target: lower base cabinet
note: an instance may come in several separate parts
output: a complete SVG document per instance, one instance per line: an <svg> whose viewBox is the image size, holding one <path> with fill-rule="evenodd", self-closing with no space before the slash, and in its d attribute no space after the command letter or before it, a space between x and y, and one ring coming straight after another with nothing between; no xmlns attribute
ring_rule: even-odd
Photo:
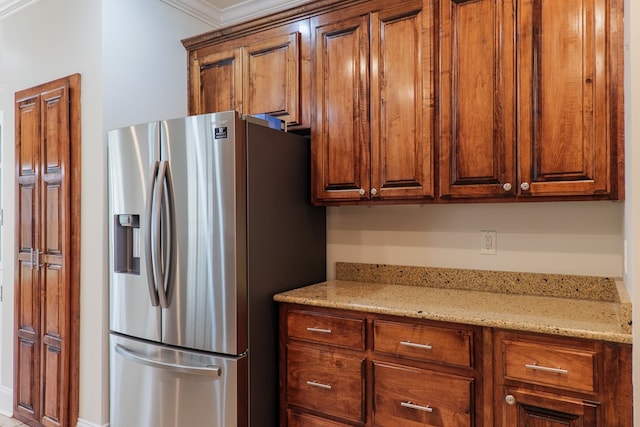
<svg viewBox="0 0 640 427"><path fill-rule="evenodd" d="M528 427L533 426L556 427L623 427L632 425L631 366L631 346L606 342L547 336L522 332L494 331L493 343L496 396L495 414L498 426Z"/></svg>
<svg viewBox="0 0 640 427"><path fill-rule="evenodd" d="M280 353L281 427L628 427L632 425L631 345L512 331L346 310L282 303L280 307Z"/></svg>

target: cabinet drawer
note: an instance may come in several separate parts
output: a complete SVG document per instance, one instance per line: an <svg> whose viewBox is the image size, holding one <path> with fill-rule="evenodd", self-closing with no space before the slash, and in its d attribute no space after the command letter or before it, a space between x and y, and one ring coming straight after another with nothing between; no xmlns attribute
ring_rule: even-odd
<svg viewBox="0 0 640 427"><path fill-rule="evenodd" d="M348 425L325 419L307 414L302 413L298 413L288 410L287 413L287 427L349 427Z"/></svg>
<svg viewBox="0 0 640 427"><path fill-rule="evenodd" d="M468 427L473 425L471 410L473 379L445 374L421 369L374 362L374 424L378 427L417 426L426 425L436 427Z"/></svg>
<svg viewBox="0 0 640 427"><path fill-rule="evenodd" d="M423 360L468 367L472 366L472 331L430 327L421 325L407 324L385 321L374 321L374 351Z"/></svg>
<svg viewBox="0 0 640 427"><path fill-rule="evenodd" d="M341 355L332 352L290 345L287 348L287 401L291 404L358 422L364 422L364 370L365 362L363 358Z"/></svg>
<svg viewBox="0 0 640 427"><path fill-rule="evenodd" d="M287 325L288 337L313 342L329 344L361 350L364 350L364 337L365 323L364 319L341 317L312 312L292 310L287 313Z"/></svg>
<svg viewBox="0 0 640 427"><path fill-rule="evenodd" d="M503 370L505 378L566 389L590 392L596 391L597 352L569 347L556 346L517 340L503 340Z"/></svg>

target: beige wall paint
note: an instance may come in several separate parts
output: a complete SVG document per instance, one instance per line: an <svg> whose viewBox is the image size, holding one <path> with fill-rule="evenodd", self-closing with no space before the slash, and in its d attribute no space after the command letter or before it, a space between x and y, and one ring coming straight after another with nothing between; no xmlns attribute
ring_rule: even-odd
<svg viewBox="0 0 640 427"><path fill-rule="evenodd" d="M335 262L339 261L515 271L559 273L621 277L623 273L623 202L566 202L562 203L459 204L412 206L349 206L329 208L327 216L328 244L328 277L334 277ZM480 230L495 230L497 234L497 255L480 255Z"/></svg>

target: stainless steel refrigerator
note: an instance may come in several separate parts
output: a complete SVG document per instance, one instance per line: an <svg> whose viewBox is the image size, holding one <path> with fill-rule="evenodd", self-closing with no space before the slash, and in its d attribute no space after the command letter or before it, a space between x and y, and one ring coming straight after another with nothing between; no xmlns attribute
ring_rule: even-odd
<svg viewBox="0 0 640 427"><path fill-rule="evenodd" d="M271 297L276 293L325 279L325 209L311 206L309 194L309 143L305 138L270 128L259 121L231 111L137 125L108 132L110 269L110 427L197 427L276 426L278 409L277 308Z"/></svg>

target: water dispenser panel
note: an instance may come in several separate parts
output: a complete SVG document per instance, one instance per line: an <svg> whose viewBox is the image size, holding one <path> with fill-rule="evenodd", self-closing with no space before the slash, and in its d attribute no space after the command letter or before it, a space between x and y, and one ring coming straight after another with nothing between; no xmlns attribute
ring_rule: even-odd
<svg viewBox="0 0 640 427"><path fill-rule="evenodd" d="M140 274L140 230L139 215L135 214L119 214L114 216L114 269L116 273Z"/></svg>

